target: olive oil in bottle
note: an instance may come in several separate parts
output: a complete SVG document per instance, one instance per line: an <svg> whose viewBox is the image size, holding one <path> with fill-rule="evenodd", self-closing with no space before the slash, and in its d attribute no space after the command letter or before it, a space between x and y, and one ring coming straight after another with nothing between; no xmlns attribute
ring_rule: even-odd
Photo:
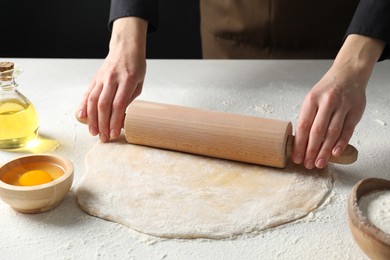
<svg viewBox="0 0 390 260"><path fill-rule="evenodd" d="M25 147L30 142L36 139L39 127L38 115L32 103L22 94L18 90L18 85L14 78L22 71L19 69L15 69L13 63L9 62L0 62L0 149L12 149Z"/></svg>

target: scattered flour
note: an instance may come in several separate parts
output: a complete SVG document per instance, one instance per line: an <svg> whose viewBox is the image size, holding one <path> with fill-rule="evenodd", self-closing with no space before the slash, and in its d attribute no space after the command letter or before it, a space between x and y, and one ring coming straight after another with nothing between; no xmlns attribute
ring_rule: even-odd
<svg viewBox="0 0 390 260"><path fill-rule="evenodd" d="M386 190L382 191L379 191L371 193L360 198L358 203L363 215L368 218L369 222L371 223L386 233L390 235L390 190Z"/></svg>
<svg viewBox="0 0 390 260"><path fill-rule="evenodd" d="M263 104L261 105L256 105L254 108L254 109L256 112L260 112L268 114L271 114L275 112L275 109L271 106L273 105L267 104Z"/></svg>
<svg viewBox="0 0 390 260"><path fill-rule="evenodd" d="M386 122L383 121L379 119L375 119L376 122L382 126L386 126L387 125Z"/></svg>

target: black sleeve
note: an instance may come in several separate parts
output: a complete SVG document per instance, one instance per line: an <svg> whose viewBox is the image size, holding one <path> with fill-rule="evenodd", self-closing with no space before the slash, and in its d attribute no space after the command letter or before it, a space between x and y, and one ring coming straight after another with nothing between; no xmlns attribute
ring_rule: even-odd
<svg viewBox="0 0 390 260"><path fill-rule="evenodd" d="M390 54L390 0L360 0L360 1L352 20L346 33L346 36L350 34L358 34L363 35L374 38L384 41L386 45L384 50L379 60L383 60L389 58Z"/></svg>
<svg viewBox="0 0 390 260"><path fill-rule="evenodd" d="M109 19L109 27L111 31L113 23L116 19L123 17L133 16L138 17L144 19L148 21L148 33L156 31L158 24L158 0L111 0L110 14Z"/></svg>

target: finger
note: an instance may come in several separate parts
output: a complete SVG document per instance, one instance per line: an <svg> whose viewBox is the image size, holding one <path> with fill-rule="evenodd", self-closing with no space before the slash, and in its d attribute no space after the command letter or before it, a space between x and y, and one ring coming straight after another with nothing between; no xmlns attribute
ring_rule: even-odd
<svg viewBox="0 0 390 260"><path fill-rule="evenodd" d="M134 101L135 99L136 98L142 93L143 83L139 83L133 94L131 98L130 103Z"/></svg>
<svg viewBox="0 0 390 260"><path fill-rule="evenodd" d="M333 149L332 148L332 153L335 157L339 156L343 153L349 142L353 134L354 130L356 126L360 120L360 116L352 114L348 114L346 117L344 125L340 136Z"/></svg>
<svg viewBox="0 0 390 260"><path fill-rule="evenodd" d="M142 83L140 83L134 88L129 88L134 90L130 92L128 88L123 85L118 87L117 93L113 102L113 109L111 117L110 126L110 138L115 139L119 136L121 129L124 124L125 114L127 106L138 96L139 96L142 90Z"/></svg>
<svg viewBox="0 0 390 260"><path fill-rule="evenodd" d="M346 115L344 114L346 113L338 112L333 115L333 116L330 121L329 125L326 131L325 137L319 152L315 161L315 166L320 169L324 168L327 164L331 156L332 150L336 143L338 141L342 131Z"/></svg>
<svg viewBox="0 0 390 260"><path fill-rule="evenodd" d="M110 120L110 137L111 139L115 139L119 136L123 123L125 115L125 111L128 104L130 103L131 97L133 95L135 86L130 85L126 84L120 84L118 87L117 91L112 104L112 112Z"/></svg>
<svg viewBox="0 0 390 260"><path fill-rule="evenodd" d="M102 91L103 85L101 84L96 84L93 88L88 97L87 113L88 117L88 121L89 131L91 135L95 136L99 134L98 125L98 116L97 105L101 91Z"/></svg>
<svg viewBox="0 0 390 260"><path fill-rule="evenodd" d="M320 108L315 118L312 126L310 130L309 138L305 155L304 164L307 169L313 169L315 165L315 160L321 147L323 141L329 124L332 113L328 109L324 108Z"/></svg>
<svg viewBox="0 0 390 260"><path fill-rule="evenodd" d="M310 129L317 112L317 106L313 102L305 101L308 99L305 99L300 114L297 125L296 130L294 141L293 158L294 163L299 164L303 163L306 149L309 137Z"/></svg>
<svg viewBox="0 0 390 260"><path fill-rule="evenodd" d="M82 99L78 109L77 116L79 119L83 119L86 120L88 115L87 116L87 111L88 99L91 92L96 82L94 78L91 83L89 85L86 91L85 91Z"/></svg>
<svg viewBox="0 0 390 260"><path fill-rule="evenodd" d="M113 101L117 93L118 86L116 81L109 81L105 83L105 84L100 95L98 103L98 119L99 135L101 142L105 142L109 141L110 133L110 122L111 118Z"/></svg>

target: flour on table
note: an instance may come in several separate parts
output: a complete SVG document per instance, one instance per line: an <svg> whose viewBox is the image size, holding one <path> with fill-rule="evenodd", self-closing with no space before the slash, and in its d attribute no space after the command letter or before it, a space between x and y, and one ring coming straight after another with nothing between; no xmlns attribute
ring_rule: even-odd
<svg viewBox="0 0 390 260"><path fill-rule="evenodd" d="M114 143L98 143L86 154L86 164L87 170L78 188L77 196L80 207L91 215L125 225L134 230L153 236L169 238L201 238L222 239L260 231L296 220L305 216L320 205L332 187L332 181L328 171L307 171L298 166L290 165L285 169L277 169L157 149L127 144L124 139Z"/></svg>

